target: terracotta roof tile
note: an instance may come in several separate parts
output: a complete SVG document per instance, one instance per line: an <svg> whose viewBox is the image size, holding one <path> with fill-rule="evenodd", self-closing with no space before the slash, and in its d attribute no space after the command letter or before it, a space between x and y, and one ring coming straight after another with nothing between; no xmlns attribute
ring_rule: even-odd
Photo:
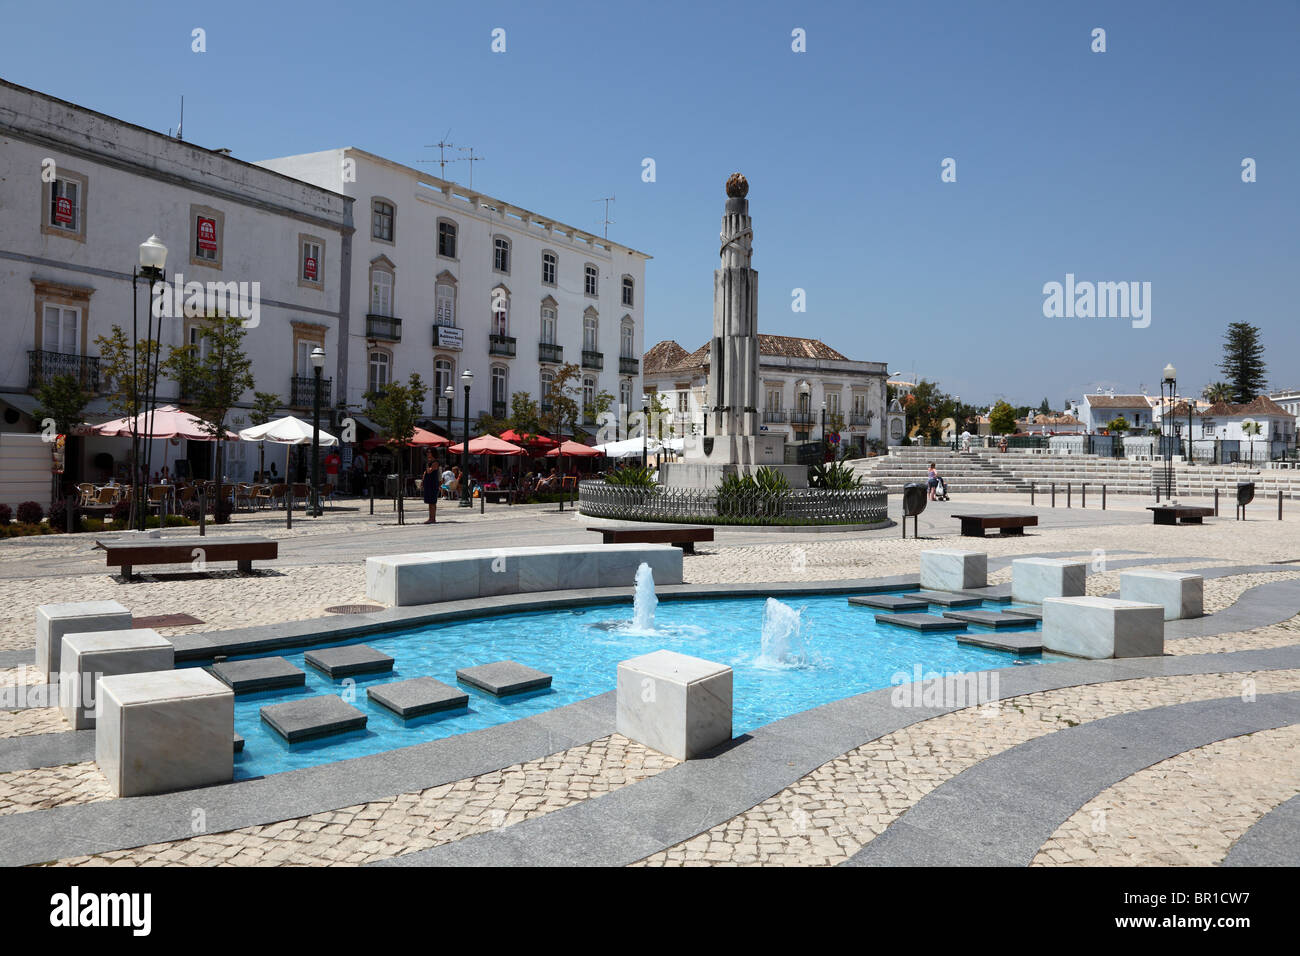
<svg viewBox="0 0 1300 956"><path fill-rule="evenodd" d="M1147 395L1087 395L1086 398L1091 407L1098 408L1141 408L1148 407L1150 403Z"/></svg>
<svg viewBox="0 0 1300 956"><path fill-rule="evenodd" d="M689 355L676 341L666 340L657 344L645 353L643 360L643 374L693 370L705 367L709 361L710 343L706 343ZM846 356L817 339L764 334L759 333L760 355L785 357L849 361Z"/></svg>

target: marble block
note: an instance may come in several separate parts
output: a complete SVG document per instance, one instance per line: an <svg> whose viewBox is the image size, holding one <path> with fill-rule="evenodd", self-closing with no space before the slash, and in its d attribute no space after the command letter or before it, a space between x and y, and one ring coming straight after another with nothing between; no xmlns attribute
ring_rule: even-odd
<svg viewBox="0 0 1300 956"><path fill-rule="evenodd" d="M920 588L946 591L954 591L987 586L987 553L956 549L932 549L922 551L920 555Z"/></svg>
<svg viewBox="0 0 1300 956"><path fill-rule="evenodd" d="M185 669L103 677L99 682L100 709L95 732L97 762L116 796L146 795L227 782L233 779L234 691L201 668Z"/></svg>
<svg viewBox="0 0 1300 956"><path fill-rule="evenodd" d="M571 545L440 551L368 557L366 563L367 596L390 606L406 606L546 590L633 586L636 570L644 562L651 567L657 584L682 584L682 551L668 544L579 544Z"/></svg>
<svg viewBox="0 0 1300 956"><path fill-rule="evenodd" d="M59 702L61 712L76 731L95 726L98 707L97 679L109 676L171 670L174 666L174 646L151 628L87 632L64 635L61 663Z"/></svg>
<svg viewBox="0 0 1300 956"><path fill-rule="evenodd" d="M36 613L37 628L35 666L45 672L50 683L57 682L60 670L60 658L63 638L66 634L130 629L133 625L131 612L116 601L93 601L43 605L38 607Z"/></svg>
<svg viewBox="0 0 1300 956"><path fill-rule="evenodd" d="M616 728L618 732L651 748L680 760L692 759L732 739L733 674L731 667L666 650L660 650L617 664Z"/></svg>
<svg viewBox="0 0 1300 956"><path fill-rule="evenodd" d="M1046 597L1076 597L1086 594L1087 564L1081 561L1051 558L1020 558L1012 560L1012 599L1017 602L1041 604Z"/></svg>
<svg viewBox="0 0 1300 956"><path fill-rule="evenodd" d="M1164 646L1164 609L1161 605L1099 597L1084 596L1080 597L1046 598L1043 602L1042 645L1047 650L1090 659L1157 656L1162 655Z"/></svg>
<svg viewBox="0 0 1300 956"><path fill-rule="evenodd" d="M1198 574L1155 570L1123 571L1120 576L1120 599L1163 605L1165 621L1199 617L1203 615L1203 577Z"/></svg>

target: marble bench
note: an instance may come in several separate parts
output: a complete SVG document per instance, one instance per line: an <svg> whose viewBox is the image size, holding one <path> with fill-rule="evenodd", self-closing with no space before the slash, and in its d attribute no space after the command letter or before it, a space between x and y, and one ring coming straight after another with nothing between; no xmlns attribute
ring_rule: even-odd
<svg viewBox="0 0 1300 956"><path fill-rule="evenodd" d="M581 545L455 550L369 557L366 561L366 585L368 598L396 607L527 592L633 586L639 564L649 564L657 584L682 584L682 550L667 544L592 544Z"/></svg>
<svg viewBox="0 0 1300 956"><path fill-rule="evenodd" d="M1120 576L1120 599L1158 604L1164 608L1164 620L1172 620L1201 617L1203 613L1203 577L1194 573L1174 572L1158 570L1135 570L1122 572Z"/></svg>
<svg viewBox="0 0 1300 956"><path fill-rule="evenodd" d="M153 629L140 628L126 630L96 631L66 635L63 639L59 679L60 689L59 700L61 712L75 731L95 727L98 705L97 679L109 676L171 670L174 666L174 646Z"/></svg>
<svg viewBox="0 0 1300 956"><path fill-rule="evenodd" d="M955 549L931 549L920 552L920 584L922 589L945 591L956 591L987 586L987 553Z"/></svg>
<svg viewBox="0 0 1300 956"><path fill-rule="evenodd" d="M1100 597L1082 596L1078 597L1046 598L1043 602L1043 620L1041 636L1044 649L1088 659L1160 656L1164 650L1164 608L1156 604Z"/></svg>
<svg viewBox="0 0 1300 956"><path fill-rule="evenodd" d="M730 667L668 650L660 650L619 663L617 667L616 726L618 733L679 760L692 759L732 739L733 672Z"/></svg>
<svg viewBox="0 0 1300 956"><path fill-rule="evenodd" d="M1081 561L1053 558L1019 558L1012 561L1012 600L1019 602L1040 604L1047 598L1072 597L1083 596L1086 592L1087 564Z"/></svg>
<svg viewBox="0 0 1300 956"><path fill-rule="evenodd" d="M98 681L100 706L95 733L95 759L116 797L145 795L228 782L233 779L234 691L201 668L184 669L103 677Z"/></svg>
<svg viewBox="0 0 1300 956"><path fill-rule="evenodd" d="M132 629L132 613L116 601L93 601L43 605L38 607L36 613L37 632L36 637L35 666L45 672L50 683L57 682L60 669L62 641L66 634Z"/></svg>

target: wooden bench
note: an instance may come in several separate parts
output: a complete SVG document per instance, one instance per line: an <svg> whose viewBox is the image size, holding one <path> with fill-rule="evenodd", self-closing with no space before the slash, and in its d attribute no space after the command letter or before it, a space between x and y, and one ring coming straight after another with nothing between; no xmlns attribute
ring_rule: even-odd
<svg viewBox="0 0 1300 956"><path fill-rule="evenodd" d="M1214 509L1210 507L1181 505L1156 505L1146 507L1153 512L1153 523L1159 525L1174 525L1180 522L1184 523L1201 524L1204 517L1213 517Z"/></svg>
<svg viewBox="0 0 1300 956"><path fill-rule="evenodd" d="M131 580L133 565L190 564L201 561L203 565L215 561L236 561L238 570L245 573L252 572L251 562L255 560L273 560L278 558L278 541L263 538L211 539L204 537L134 540L96 540L96 547L106 550L108 567L120 567L123 582Z"/></svg>
<svg viewBox="0 0 1300 956"><path fill-rule="evenodd" d="M706 542L714 540L714 529L710 527L660 527L641 528L615 527L593 527L586 530L601 534L604 544L650 543L667 543L680 548L686 554L694 554L694 542Z"/></svg>
<svg viewBox="0 0 1300 956"><path fill-rule="evenodd" d="M961 521L961 536L983 537L988 529L999 529L1000 535L1023 535L1025 527L1038 526L1038 517L1034 515L1012 514L977 514L961 515L952 515Z"/></svg>

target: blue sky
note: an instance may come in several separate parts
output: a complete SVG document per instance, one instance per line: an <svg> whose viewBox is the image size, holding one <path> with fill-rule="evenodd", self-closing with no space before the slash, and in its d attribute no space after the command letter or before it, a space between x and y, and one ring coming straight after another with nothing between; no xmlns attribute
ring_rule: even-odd
<svg viewBox="0 0 1300 956"><path fill-rule="evenodd" d="M1300 242L1300 5L1290 0L1225 2L625 3L244 3L64 3L58 10L10 1L0 36L0 76L156 130L175 126L183 92L186 140L252 160L351 144L414 166L444 134L487 158L474 169L475 187L536 211L599 232L603 196L616 194L609 237L653 254L646 280L647 343L672 337L691 350L708 339L723 181L737 169L750 179L762 331L819 337L846 354L935 380L967 401L1061 402L1099 385L1156 390L1160 368L1173 361L1186 388L1213 381L1226 323L1244 319L1262 327L1273 387L1300 385L1300 333L1294 288ZM1140 330L1124 319L1047 319L1042 286L1069 273L1081 280L1151 282L1151 325ZM1258 182L1241 182L1242 158L1257 160ZM791 52L791 30L807 30L807 53ZM1107 53L1090 52L1095 27L1106 29ZM940 182L940 162L957 162L957 182ZM207 53L190 51L195 26L207 33ZM506 53L491 52L491 31L506 30ZM807 313L790 310L794 288L806 290ZM640 179L645 156L656 162L656 182ZM464 163L448 168L449 178L468 181Z"/></svg>

